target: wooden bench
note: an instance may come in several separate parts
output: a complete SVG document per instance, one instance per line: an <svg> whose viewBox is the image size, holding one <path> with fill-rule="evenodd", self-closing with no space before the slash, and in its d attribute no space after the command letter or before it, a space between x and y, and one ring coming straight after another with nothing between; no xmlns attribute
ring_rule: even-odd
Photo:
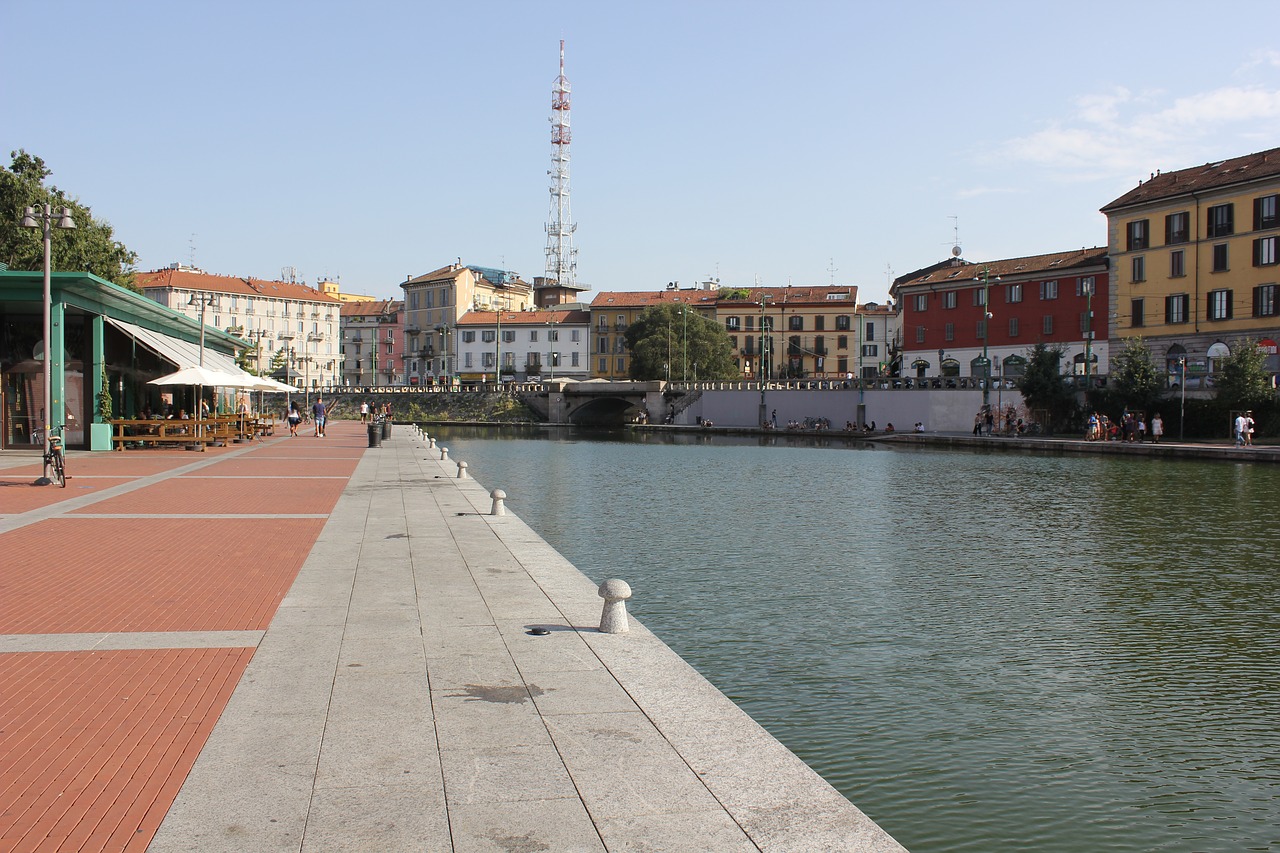
<svg viewBox="0 0 1280 853"><path fill-rule="evenodd" d="M112 438L114 449L123 450L131 445L156 446L180 444L191 445L200 445L202 450L215 440L212 421L144 419L112 419L113 433Z"/></svg>

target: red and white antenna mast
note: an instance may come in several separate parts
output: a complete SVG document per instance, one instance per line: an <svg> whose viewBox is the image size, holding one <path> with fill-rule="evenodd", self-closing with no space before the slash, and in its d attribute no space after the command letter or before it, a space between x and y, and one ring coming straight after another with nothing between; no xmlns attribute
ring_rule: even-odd
<svg viewBox="0 0 1280 853"><path fill-rule="evenodd" d="M576 250L573 246L573 236L576 226L570 219L570 147L571 139L570 116L570 84L564 72L564 40L560 40L560 73L553 84L552 111L552 168L548 173L551 177L549 218L546 226L547 238L545 274L549 284L564 287L576 287Z"/></svg>

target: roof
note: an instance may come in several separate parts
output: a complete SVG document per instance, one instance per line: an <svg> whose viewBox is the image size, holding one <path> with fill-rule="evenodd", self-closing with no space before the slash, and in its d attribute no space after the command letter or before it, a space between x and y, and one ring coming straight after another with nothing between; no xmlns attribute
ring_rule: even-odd
<svg viewBox="0 0 1280 853"><path fill-rule="evenodd" d="M526 326L554 324L589 324L590 317L588 312L580 310L543 310L545 311L501 312L501 324L506 325L522 325ZM487 311L469 311L456 321L458 325L493 326L497 324L497 312Z"/></svg>
<svg viewBox="0 0 1280 853"><path fill-rule="evenodd" d="M1094 247L1071 251L975 263L957 259L956 263L927 273L913 280L902 282L901 287L944 284L970 284L986 269L991 277L1034 276L1041 274L1058 275L1074 269L1105 265L1107 261L1108 249L1104 247Z"/></svg>
<svg viewBox="0 0 1280 853"><path fill-rule="evenodd" d="M390 314L394 314L403 309L404 304L403 300L389 300L345 302L339 307L340 317L348 319L362 317L375 317Z"/></svg>
<svg viewBox="0 0 1280 853"><path fill-rule="evenodd" d="M855 305L857 300L857 286L810 286L725 288L730 291L738 290L747 292L748 296L739 300L729 296L721 300L725 302L742 301L759 304L762 298L774 304L782 304L817 303L825 305L836 303Z"/></svg>
<svg viewBox="0 0 1280 853"><path fill-rule="evenodd" d="M334 304L339 305L341 301L305 284L219 275L182 269L165 269L136 274L136 283L141 288L168 288L231 294Z"/></svg>
<svg viewBox="0 0 1280 853"><path fill-rule="evenodd" d="M1199 193L1262 179L1280 176L1280 147L1221 161L1169 172L1156 172L1145 182L1140 181L1138 186L1101 208L1103 212L1192 193Z"/></svg>
<svg viewBox="0 0 1280 853"><path fill-rule="evenodd" d="M652 291L601 292L591 303L592 309L627 308L641 308L664 304L684 304L712 308L730 303L753 303L758 305L762 297L775 304L801 304L805 303L829 305L833 303L856 304L857 286L805 286L736 288L728 286L715 290L689 289L672 289Z"/></svg>
<svg viewBox="0 0 1280 853"><path fill-rule="evenodd" d="M687 304L702 307L714 307L718 297L718 292L714 290L690 290L600 292L593 300L591 304L592 309L629 308L642 308L664 304Z"/></svg>
<svg viewBox="0 0 1280 853"><path fill-rule="evenodd" d="M464 271L468 271L498 287L521 286L527 288L532 288L531 284L522 280L517 273L496 268L467 265L450 264L425 274L410 278L400 284L401 288L412 285L454 281Z"/></svg>

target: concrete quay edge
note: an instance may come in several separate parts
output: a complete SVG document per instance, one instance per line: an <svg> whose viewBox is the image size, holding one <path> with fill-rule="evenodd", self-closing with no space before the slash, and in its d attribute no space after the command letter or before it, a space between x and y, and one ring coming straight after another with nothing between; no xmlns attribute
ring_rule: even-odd
<svg viewBox="0 0 1280 853"><path fill-rule="evenodd" d="M552 850L899 851L905 849L635 619L628 634L606 635L597 631L602 604L595 585L513 513L492 517L489 490L472 479L458 480L456 460L441 461L409 427L398 426L380 448L366 450L151 845L149 851ZM535 625L549 629L544 637L526 633Z"/></svg>

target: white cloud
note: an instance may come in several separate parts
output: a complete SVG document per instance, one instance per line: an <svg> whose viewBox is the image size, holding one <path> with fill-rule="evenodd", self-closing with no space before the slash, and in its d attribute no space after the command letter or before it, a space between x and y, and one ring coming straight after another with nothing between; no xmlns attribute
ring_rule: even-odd
<svg viewBox="0 0 1280 853"><path fill-rule="evenodd" d="M1154 170L1182 168L1209 157L1214 160L1257 151L1257 139L1280 122L1280 89L1257 86L1229 86L1169 99L1165 93L1149 92L1136 95L1124 88L1076 97L1071 117L1052 122L1034 133L1008 140L1000 149L1004 155L1043 167L1066 180L1077 181L1111 177L1140 175ZM1272 53L1266 61L1280 64L1280 53Z"/></svg>

